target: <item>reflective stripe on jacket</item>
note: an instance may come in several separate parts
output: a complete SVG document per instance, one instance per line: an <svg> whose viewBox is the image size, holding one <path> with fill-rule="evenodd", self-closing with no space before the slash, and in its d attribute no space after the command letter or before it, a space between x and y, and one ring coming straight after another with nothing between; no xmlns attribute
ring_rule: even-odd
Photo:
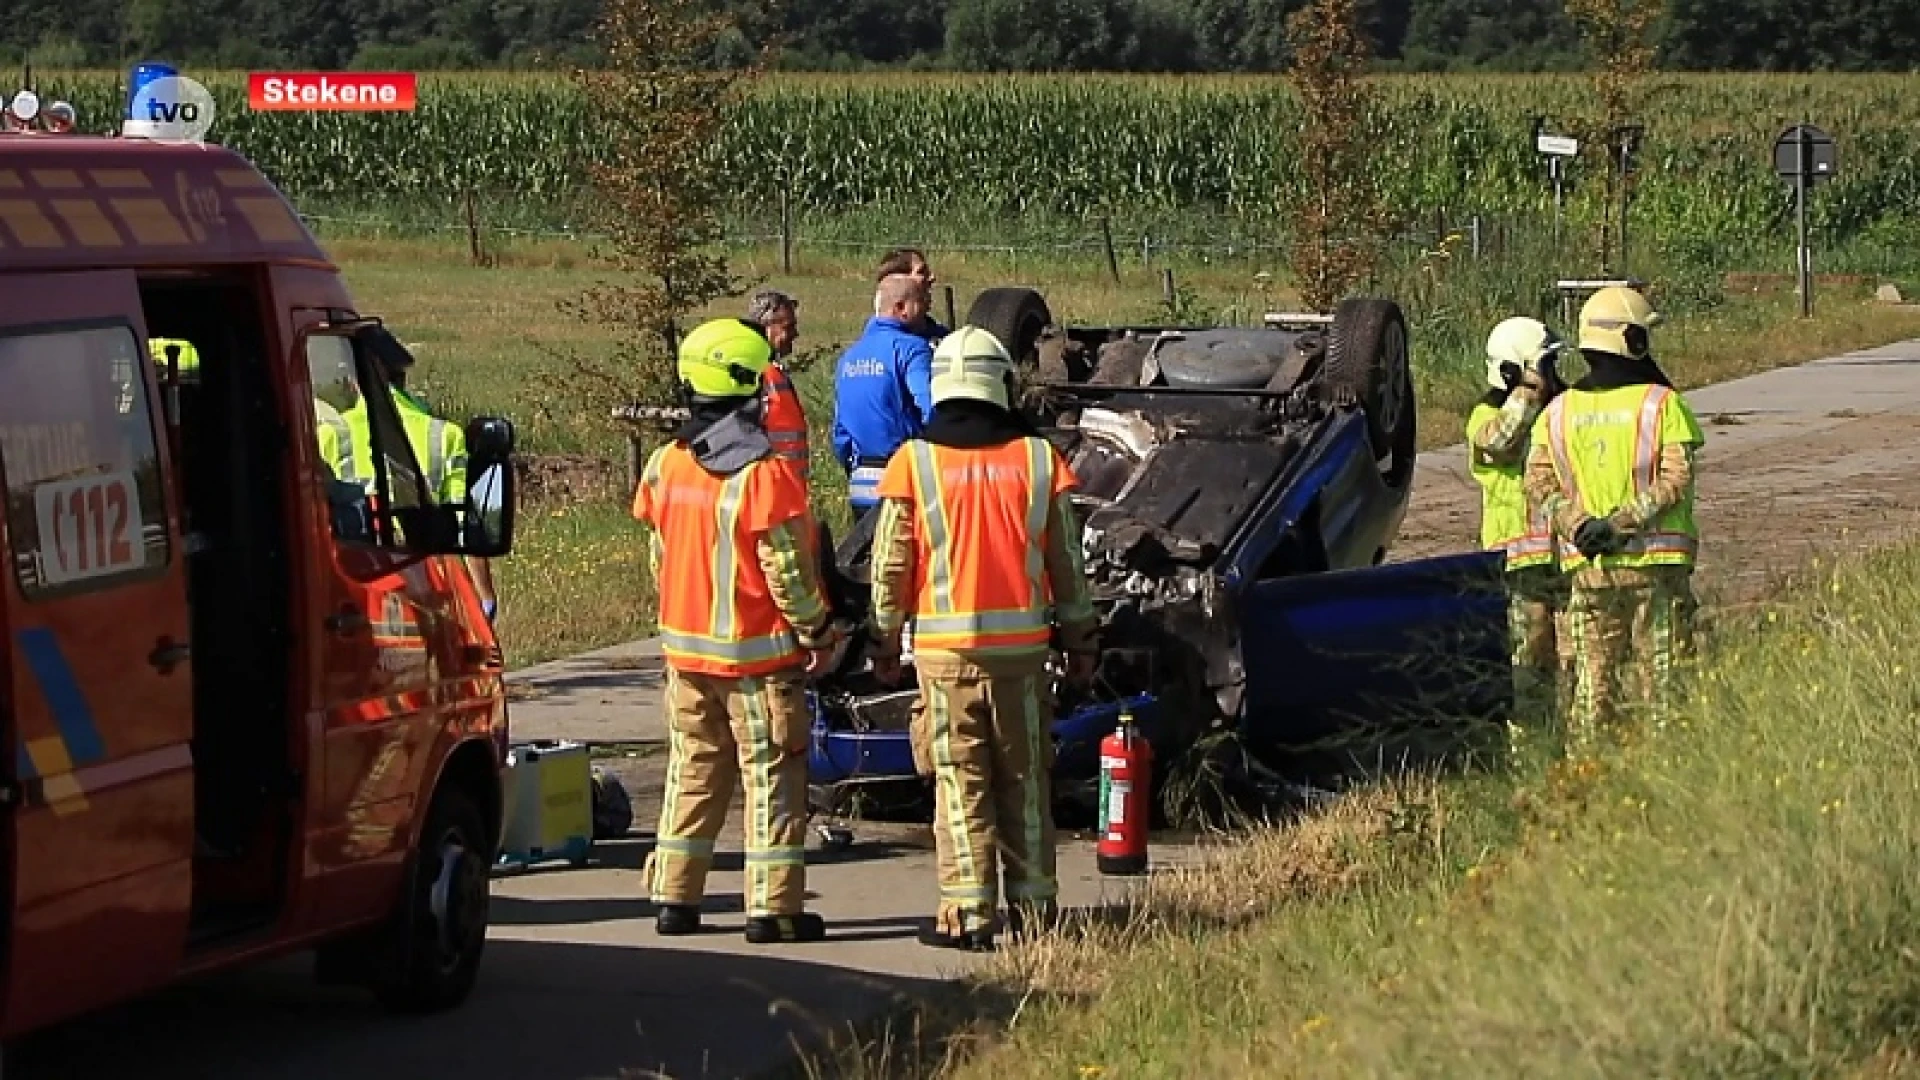
<svg viewBox="0 0 1920 1080"><path fill-rule="evenodd" d="M864 510L878 504L880 487L885 474L885 467L881 465L865 464L854 467L849 473L848 484L849 503L855 510Z"/></svg>
<svg viewBox="0 0 1920 1080"><path fill-rule="evenodd" d="M769 365L764 374L766 399L765 428L773 447L775 456L793 463L804 480L810 476L810 454L807 423L800 398L788 374L777 362Z"/></svg>
<svg viewBox="0 0 1920 1080"><path fill-rule="evenodd" d="M407 438L425 478L430 496L441 505L462 505L465 501L467 454L462 429L430 414L404 391L393 389L392 396ZM363 398L341 414L348 427L353 457L349 469L370 494L374 493L377 475L372 458L372 442L366 405Z"/></svg>
<svg viewBox="0 0 1920 1080"><path fill-rule="evenodd" d="M730 678L764 674L797 665L803 653L791 625L778 607L758 553L759 540L775 527L808 514L805 486L790 466L768 457L728 476L716 476L700 466L686 445L673 443L658 450L650 457L635 495L632 516L655 529L660 636L666 660L680 670Z"/></svg>
<svg viewBox="0 0 1920 1080"><path fill-rule="evenodd" d="M1515 570L1553 563L1554 548L1551 524L1543 510L1529 511L1524 489L1524 453L1513 464L1501 464L1486 460L1474 449L1476 433L1499 416L1500 409L1483 401L1472 409L1467 426L1470 473L1482 488L1481 547L1487 550L1505 550L1507 570Z"/></svg>
<svg viewBox="0 0 1920 1080"><path fill-rule="evenodd" d="M1044 546L1050 504L1075 483L1070 470L1045 440L1026 436L993 448L959 449L917 440L907 443L889 464L880 491L882 498L908 500L917 523L912 583L914 648L921 652L964 652L1044 646L1050 639L1050 596Z"/></svg>
<svg viewBox="0 0 1920 1080"><path fill-rule="evenodd" d="M1663 444L1703 441L1696 420L1680 395L1660 385L1634 385L1601 391L1567 391L1548 406L1542 418L1543 436L1564 496L1588 515L1599 518L1631 503L1653 487ZM1601 556L1600 565L1608 567L1692 566L1698 550L1698 528L1693 516L1694 493L1689 489L1678 502L1628 538L1621 554ZM1562 566L1574 570L1590 563L1572 545L1570 536L1559 540Z"/></svg>

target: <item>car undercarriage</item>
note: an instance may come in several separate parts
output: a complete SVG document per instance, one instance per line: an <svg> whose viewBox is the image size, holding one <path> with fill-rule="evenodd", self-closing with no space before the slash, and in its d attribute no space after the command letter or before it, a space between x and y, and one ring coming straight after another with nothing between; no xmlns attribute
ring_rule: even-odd
<svg viewBox="0 0 1920 1080"><path fill-rule="evenodd" d="M1483 554L1383 567L1409 502L1417 435L1406 323L1391 300L1346 300L1332 315L1274 316L1259 328L1155 327L1058 328L1040 295L1024 288L982 292L966 320L995 332L1018 360L1022 412L1068 461L1076 477L1086 570L1100 620L1101 656L1091 687L1059 685L1054 726L1056 802L1063 811L1091 805L1097 780L1097 745L1123 709L1134 714L1166 766L1157 780L1198 771L1222 775L1219 747L1233 747L1232 802L1337 780L1407 749L1392 734L1497 714L1505 705L1505 618L1496 562ZM915 777L906 732L918 692L874 680L860 642L817 688L812 771L821 798ZM842 614L863 619L871 517L837 545ZM1193 786L1161 784L1163 808L1186 817Z"/></svg>

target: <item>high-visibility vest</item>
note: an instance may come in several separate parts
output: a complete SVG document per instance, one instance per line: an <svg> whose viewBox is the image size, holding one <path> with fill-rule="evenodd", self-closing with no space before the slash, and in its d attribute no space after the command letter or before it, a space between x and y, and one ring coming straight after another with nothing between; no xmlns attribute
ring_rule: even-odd
<svg viewBox="0 0 1920 1080"><path fill-rule="evenodd" d="M339 481L350 483L364 483L356 472L357 462L353 452L354 441L348 424L339 411L322 399L314 398L314 404L318 447L321 461Z"/></svg>
<svg viewBox="0 0 1920 1080"><path fill-rule="evenodd" d="M463 433L459 427L433 416L403 391L394 388L392 396L409 442L424 473L429 491L435 501L443 505L459 505L465 502L467 454ZM374 491L377 474L373 464L369 416L363 398L342 414L348 426L353 457L351 470L370 493Z"/></svg>
<svg viewBox="0 0 1920 1080"><path fill-rule="evenodd" d="M916 653L1018 651L1044 646L1050 638L1049 611L1052 599L1046 573L1043 544L1051 503L1077 483L1071 471L1046 440L1023 436L996 447L965 449L937 445L921 439L910 440L892 457L878 491L881 498L910 500L915 527L913 640Z"/></svg>
<svg viewBox="0 0 1920 1080"><path fill-rule="evenodd" d="M804 480L810 476L810 454L807 423L800 398L788 374L777 362L769 365L764 373L766 402L764 423L775 456L793 463Z"/></svg>
<svg viewBox="0 0 1920 1080"><path fill-rule="evenodd" d="M1501 409L1482 401L1471 411L1467 426L1470 473L1482 488L1481 546L1487 550L1503 550L1506 555L1505 566L1510 571L1553 563L1554 548L1551 524L1545 512L1529 512L1524 491L1524 455L1512 464L1498 464L1484 461L1471 447L1474 434L1499 415Z"/></svg>
<svg viewBox="0 0 1920 1080"><path fill-rule="evenodd" d="M1679 393L1658 385L1634 385L1601 391L1571 390L1554 399L1535 426L1534 444L1547 446L1564 495L1591 516L1600 517L1629 504L1652 486L1663 446L1679 443L1702 445L1705 438L1693 413ZM1601 556L1596 565L1603 567L1692 566L1697 553L1699 532L1693 515L1694 493L1688 489L1680 501L1629 537L1621 554ZM1589 564L1566 537L1560 539L1562 567L1573 570Z"/></svg>
<svg viewBox="0 0 1920 1080"><path fill-rule="evenodd" d="M659 630L665 659L679 670L725 677L742 677L778 671L798 664L803 653L790 623L775 605L758 553L758 539L771 528L800 518L810 519L805 484L789 464L771 457L757 461L729 476L716 476L700 466L687 446L674 442L651 454L634 498L632 515L655 530L658 560Z"/></svg>

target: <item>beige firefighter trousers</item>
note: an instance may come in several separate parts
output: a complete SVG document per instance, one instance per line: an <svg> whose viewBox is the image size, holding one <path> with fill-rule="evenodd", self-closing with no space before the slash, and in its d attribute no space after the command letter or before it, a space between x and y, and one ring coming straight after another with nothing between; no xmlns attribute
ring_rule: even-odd
<svg viewBox="0 0 1920 1080"><path fill-rule="evenodd" d="M1515 698L1515 718L1508 728L1513 749L1517 752L1537 733L1550 733L1566 715L1572 703L1574 656L1568 621L1568 596L1570 587L1565 574L1551 565L1509 570L1506 576L1509 599L1509 627Z"/></svg>
<svg viewBox="0 0 1920 1080"><path fill-rule="evenodd" d="M1057 902L1056 855L1050 781L1053 751L1043 699L1046 687L1043 655L1015 660L995 658L988 667L948 654L921 654L915 660L922 697L914 714L912 739L916 765L935 782L935 837L939 885L937 928L943 933L993 933L999 929L998 910L1003 875L1007 902L1043 913Z"/></svg>
<svg viewBox="0 0 1920 1080"><path fill-rule="evenodd" d="M808 721L802 680L797 670L761 677L729 678L676 671L668 667L667 703L670 757L655 848L646 871L654 904L697 905L702 901L716 840L724 825L737 780L744 780L745 905L748 918L799 914L804 908Z"/></svg>
<svg viewBox="0 0 1920 1080"><path fill-rule="evenodd" d="M1697 605L1691 589L1691 567L1661 566L1644 568L1584 569L1573 572L1568 617L1576 683L1569 725L1570 749L1582 754L1596 751L1603 742L1618 742L1630 721L1644 719L1657 730L1669 722L1676 700L1679 672L1691 655L1693 619Z"/></svg>

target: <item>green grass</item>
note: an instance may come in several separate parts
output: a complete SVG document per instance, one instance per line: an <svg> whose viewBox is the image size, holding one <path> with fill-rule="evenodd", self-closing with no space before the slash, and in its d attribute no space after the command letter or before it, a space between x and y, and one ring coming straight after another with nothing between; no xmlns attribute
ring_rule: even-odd
<svg viewBox="0 0 1920 1080"><path fill-rule="evenodd" d="M1219 849L1211 864L1168 875L1119 923L1005 952L971 1004L1020 1003L1011 1031L1003 1008L956 1039L893 1037L835 1064L834 1074L965 1078L1225 1076L1320 1077L1911 1076L1920 1044L1920 752L1909 613L1920 603L1920 546L1815 574L1748 623L1722 626L1705 645L1699 681L1681 724L1599 768L1544 768L1535 760L1509 776L1399 783L1355 796L1292 829L1266 831ZM967 1008L921 1031L950 1033Z"/></svg>
<svg viewBox="0 0 1920 1080"><path fill-rule="evenodd" d="M619 506L609 502L550 508L537 505L526 507L517 524L515 553L496 564L496 586L502 599L496 625L511 666L589 651L624 639L641 637L650 626L656 598L638 527Z"/></svg>

